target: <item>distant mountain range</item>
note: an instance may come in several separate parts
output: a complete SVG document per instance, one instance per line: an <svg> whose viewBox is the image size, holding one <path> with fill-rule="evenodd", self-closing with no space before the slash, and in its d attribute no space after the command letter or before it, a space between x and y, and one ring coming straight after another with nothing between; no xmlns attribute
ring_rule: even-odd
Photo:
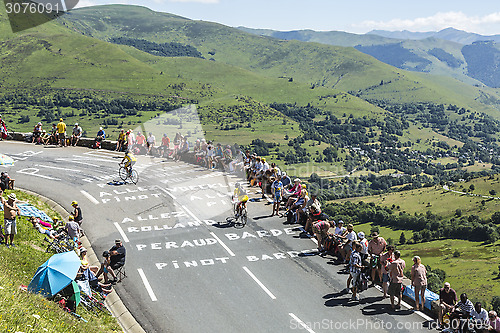
<svg viewBox="0 0 500 333"><path fill-rule="evenodd" d="M447 28L437 32L433 31L429 32L413 32L405 30L401 31L372 30L366 34L376 35L388 38L403 39L410 39L417 40L431 38L431 37L455 42L466 45L479 41L489 41L500 42L500 35L495 35L487 36L455 29L453 28Z"/></svg>
<svg viewBox="0 0 500 333"><path fill-rule="evenodd" d="M297 40L307 42L314 42L338 46L353 47L360 51L388 64L402 69L433 74L450 76L468 84L479 86L484 85L496 88L500 88L500 35L490 36L484 36L451 28L445 29L438 32L412 32L406 31L394 32L375 30L365 34L357 34L335 31L320 32L311 30L279 31L238 27L240 29L253 34L287 40Z"/></svg>

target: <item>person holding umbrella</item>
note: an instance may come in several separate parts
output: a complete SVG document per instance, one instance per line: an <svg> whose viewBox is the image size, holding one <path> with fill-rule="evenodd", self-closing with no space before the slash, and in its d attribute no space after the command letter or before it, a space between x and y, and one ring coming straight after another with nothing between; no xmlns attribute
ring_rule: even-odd
<svg viewBox="0 0 500 333"><path fill-rule="evenodd" d="M12 247L16 246L13 243L14 237L17 232L16 220L16 216L20 214L20 210L16 203L17 199L15 193L11 193L8 197L8 201L3 198L3 191L0 190L0 199L3 205L4 209L4 219L5 227L6 243L7 247ZM10 240L10 244L8 243Z"/></svg>

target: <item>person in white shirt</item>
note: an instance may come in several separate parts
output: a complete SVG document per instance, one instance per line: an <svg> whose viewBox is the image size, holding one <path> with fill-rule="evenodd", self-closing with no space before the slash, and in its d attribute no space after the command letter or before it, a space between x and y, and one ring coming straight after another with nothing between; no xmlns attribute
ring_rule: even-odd
<svg viewBox="0 0 500 333"><path fill-rule="evenodd" d="M339 220L336 225L335 232L334 230L334 235L341 236L346 232L346 228L344 227L343 226L343 221L341 220Z"/></svg>
<svg viewBox="0 0 500 333"><path fill-rule="evenodd" d="M353 225L349 224L347 227L347 232L343 235L338 236L345 241L345 243L340 252L343 259L345 263L347 263L351 253L353 242L357 240L357 236L353 229Z"/></svg>
<svg viewBox="0 0 500 333"><path fill-rule="evenodd" d="M152 149L155 145L156 144L155 137L152 133L151 131L147 139L147 145L148 149L147 154L151 154L150 153Z"/></svg>
<svg viewBox="0 0 500 333"><path fill-rule="evenodd" d="M483 329L488 327L489 325L488 313L482 306L481 302L476 302L474 305L474 309L471 313L471 315L474 319L476 323L476 327L480 329L483 328Z"/></svg>
<svg viewBox="0 0 500 333"><path fill-rule="evenodd" d="M363 261L364 260L368 257L368 241L365 237L365 236L364 232L359 232L358 235L359 240L357 241L361 244L362 248L360 252Z"/></svg>

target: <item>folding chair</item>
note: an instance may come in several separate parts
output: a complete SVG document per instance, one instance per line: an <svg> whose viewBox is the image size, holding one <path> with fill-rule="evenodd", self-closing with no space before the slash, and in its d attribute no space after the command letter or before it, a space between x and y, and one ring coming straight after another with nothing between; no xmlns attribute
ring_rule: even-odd
<svg viewBox="0 0 500 333"><path fill-rule="evenodd" d="M124 265L114 270L116 275L116 282L118 283L122 281L123 279L127 277L125 267Z"/></svg>

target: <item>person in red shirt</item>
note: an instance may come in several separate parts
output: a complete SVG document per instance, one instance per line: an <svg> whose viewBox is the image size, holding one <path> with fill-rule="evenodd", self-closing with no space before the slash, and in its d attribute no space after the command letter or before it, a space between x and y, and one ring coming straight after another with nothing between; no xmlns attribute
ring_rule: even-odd
<svg viewBox="0 0 500 333"><path fill-rule="evenodd" d="M161 156L165 157L165 153L168 153L170 144L170 140L167 134L163 134L163 136L161 142L161 146L158 148Z"/></svg>

